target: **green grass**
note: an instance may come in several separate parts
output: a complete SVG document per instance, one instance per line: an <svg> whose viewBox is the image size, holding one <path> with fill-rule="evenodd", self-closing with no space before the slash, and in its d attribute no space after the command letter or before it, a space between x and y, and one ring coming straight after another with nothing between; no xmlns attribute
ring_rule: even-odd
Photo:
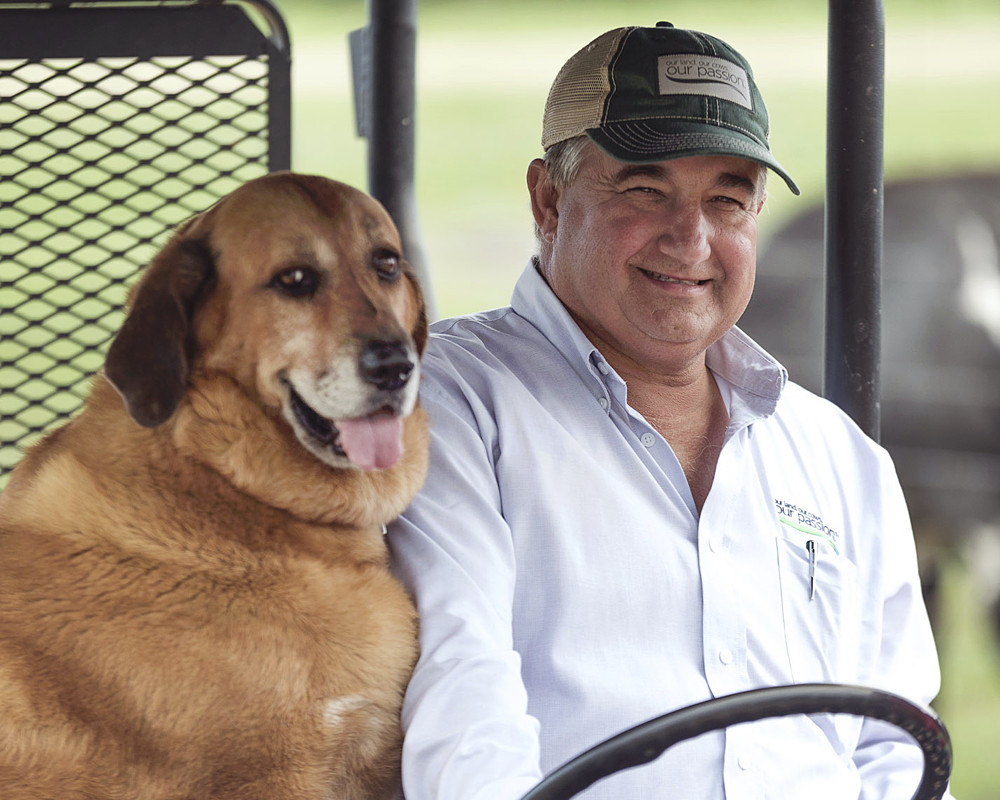
<svg viewBox="0 0 1000 800"><path fill-rule="evenodd" d="M955 754L952 788L957 800L995 800L1000 789L1000 769L996 754L1000 746L1000 643L990 636L982 607L976 602L975 591L962 564L955 562L947 570L944 583L946 609L940 636L943 688L935 706L950 731Z"/></svg>

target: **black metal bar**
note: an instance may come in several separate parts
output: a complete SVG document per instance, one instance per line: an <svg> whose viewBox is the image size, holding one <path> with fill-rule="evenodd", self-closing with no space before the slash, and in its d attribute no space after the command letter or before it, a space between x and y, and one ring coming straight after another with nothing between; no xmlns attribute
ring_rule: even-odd
<svg viewBox="0 0 1000 800"><path fill-rule="evenodd" d="M274 48L280 52L290 53L291 47L290 37L288 29L280 10L272 0L235 0L253 9L259 14L268 25L267 36Z"/></svg>
<svg viewBox="0 0 1000 800"><path fill-rule="evenodd" d="M368 72L367 118L360 127L366 131L369 144L368 172L370 193L386 207L400 231L405 255L421 279L431 319L435 316L434 302L420 238L415 199L415 118L416 0L370 0L366 47Z"/></svg>
<svg viewBox="0 0 1000 800"><path fill-rule="evenodd" d="M845 410L869 436L880 439L880 362L883 190L884 22L883 0L829 0L829 22L826 217L825 228L826 321L824 395Z"/></svg>
<svg viewBox="0 0 1000 800"><path fill-rule="evenodd" d="M291 170L291 99L292 95L291 80L291 43L287 27L279 10L271 0L241 0L247 5L257 10L268 24L269 56L268 83L268 171Z"/></svg>
<svg viewBox="0 0 1000 800"><path fill-rule="evenodd" d="M242 9L234 5L198 6L137 6L118 5L105 7L77 6L66 8L4 8L4 25L0 27L0 53L4 58L73 57L90 59L133 56L144 53L160 56L189 56L263 54L268 51L269 44ZM35 27L36 35L27 37L22 32L29 27Z"/></svg>

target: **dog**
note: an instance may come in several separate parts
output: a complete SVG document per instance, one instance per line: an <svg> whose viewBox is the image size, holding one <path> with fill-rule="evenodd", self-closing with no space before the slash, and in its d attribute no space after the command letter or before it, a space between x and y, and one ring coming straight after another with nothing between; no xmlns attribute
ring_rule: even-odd
<svg viewBox="0 0 1000 800"><path fill-rule="evenodd" d="M383 527L405 508L427 470L427 422L418 402L419 362L428 335L423 296L388 213L369 195L333 180L285 172L250 181L177 229L130 293L128 312L81 413L28 451L0 497L0 795L6 800L197 800L201 798L354 800L395 797L399 787L400 703L417 654L415 609L389 570Z"/></svg>

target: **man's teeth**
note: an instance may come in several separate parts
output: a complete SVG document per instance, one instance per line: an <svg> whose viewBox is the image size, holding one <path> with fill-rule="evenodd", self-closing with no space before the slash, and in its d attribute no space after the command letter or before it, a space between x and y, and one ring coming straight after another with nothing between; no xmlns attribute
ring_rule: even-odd
<svg viewBox="0 0 1000 800"><path fill-rule="evenodd" d="M684 285L695 286L700 285L702 281L696 280L685 280L674 278L649 271L643 270L645 274L653 279L658 281Z"/></svg>

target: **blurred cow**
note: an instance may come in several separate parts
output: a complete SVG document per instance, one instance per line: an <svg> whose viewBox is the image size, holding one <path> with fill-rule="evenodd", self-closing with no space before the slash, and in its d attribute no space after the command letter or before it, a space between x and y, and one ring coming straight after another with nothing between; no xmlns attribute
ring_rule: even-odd
<svg viewBox="0 0 1000 800"><path fill-rule="evenodd" d="M981 591L1000 643L1000 173L913 179L885 185L883 282L881 417L882 442L893 455L914 521L925 591L932 617L936 620L939 573L948 558L961 555ZM823 334L823 210L820 206L790 221L761 248L754 299L739 325L787 366L794 379L815 391L821 391Z"/></svg>

